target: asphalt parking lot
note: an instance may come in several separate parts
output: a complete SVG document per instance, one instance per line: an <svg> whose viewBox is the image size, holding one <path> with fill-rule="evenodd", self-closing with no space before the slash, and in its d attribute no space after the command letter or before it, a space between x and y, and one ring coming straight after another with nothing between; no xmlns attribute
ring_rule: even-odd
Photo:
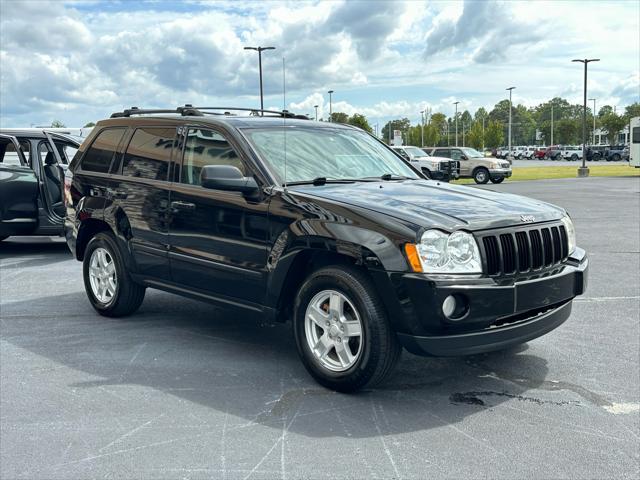
<svg viewBox="0 0 640 480"><path fill-rule="evenodd" d="M590 283L586 295L576 300L571 318L556 331L514 350L463 358L437 359L422 358L405 353L392 380L378 389L355 395L338 394L320 388L307 374L298 359L288 326L262 327L230 311L150 290L138 315L121 319L104 319L93 312L82 289L81 268L59 239L8 240L0 245L0 473L2 479L105 478L408 478L637 478L640 474L640 254L640 178L588 178L506 183L482 187L527 195L566 206L577 225L578 243L590 253Z"/></svg>

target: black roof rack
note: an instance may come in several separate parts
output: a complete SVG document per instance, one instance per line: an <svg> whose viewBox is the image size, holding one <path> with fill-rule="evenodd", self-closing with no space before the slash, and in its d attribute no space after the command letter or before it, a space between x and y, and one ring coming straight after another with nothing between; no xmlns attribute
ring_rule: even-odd
<svg viewBox="0 0 640 480"><path fill-rule="evenodd" d="M222 115L227 116L232 115L231 111L243 111L250 112L250 116L260 116L266 113L270 116L277 116L285 118L304 119L309 119L308 115L298 115L286 110L279 111L249 108L239 107L193 107L190 103L174 109L141 109L137 107L132 107L121 112L116 112L111 115L111 118L118 118L129 117L133 115L161 114L163 113L178 114L184 116ZM222 110L222 113L217 112Z"/></svg>

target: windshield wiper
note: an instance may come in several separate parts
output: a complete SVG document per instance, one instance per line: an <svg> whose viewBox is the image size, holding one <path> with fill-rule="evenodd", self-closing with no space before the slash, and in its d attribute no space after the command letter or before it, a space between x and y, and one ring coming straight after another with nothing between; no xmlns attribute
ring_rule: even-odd
<svg viewBox="0 0 640 480"><path fill-rule="evenodd" d="M325 177L317 177L311 180L303 180L299 181L287 182L287 185L306 185L310 184L316 186L320 186L324 185L328 183L338 183L336 184L345 183L353 183L357 180L347 179L329 179Z"/></svg>
<svg viewBox="0 0 640 480"><path fill-rule="evenodd" d="M389 173L385 173L379 178L385 181L398 180L406 180L413 179L415 178L404 176L398 175L394 175Z"/></svg>

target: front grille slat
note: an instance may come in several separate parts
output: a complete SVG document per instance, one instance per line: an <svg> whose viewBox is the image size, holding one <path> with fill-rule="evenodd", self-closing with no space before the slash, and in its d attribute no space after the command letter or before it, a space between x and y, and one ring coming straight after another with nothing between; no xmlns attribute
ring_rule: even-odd
<svg viewBox="0 0 640 480"><path fill-rule="evenodd" d="M526 227L514 232L508 231L493 233L481 236L488 276L509 275L543 269L555 266L566 260L568 256L568 238L564 225L547 225L538 227Z"/></svg>

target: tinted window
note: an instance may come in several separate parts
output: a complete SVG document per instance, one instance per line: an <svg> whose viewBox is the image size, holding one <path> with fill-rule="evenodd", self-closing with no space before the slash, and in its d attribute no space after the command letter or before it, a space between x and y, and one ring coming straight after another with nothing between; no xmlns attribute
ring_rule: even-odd
<svg viewBox="0 0 640 480"><path fill-rule="evenodd" d="M175 137L175 128L153 127L145 127L136 129L125 154L123 161L123 175L149 179L166 180L171 153Z"/></svg>
<svg viewBox="0 0 640 480"><path fill-rule="evenodd" d="M14 144L10 140L6 139L0 139L0 161L3 165L7 165L20 166L21 164L20 158Z"/></svg>
<svg viewBox="0 0 640 480"><path fill-rule="evenodd" d="M640 127L633 127L632 132L632 143L640 143Z"/></svg>
<svg viewBox="0 0 640 480"><path fill-rule="evenodd" d="M82 170L103 173L108 173L110 165L119 143L126 129L124 128L109 128L100 132L91 146L87 151L81 165Z"/></svg>
<svg viewBox="0 0 640 480"><path fill-rule="evenodd" d="M434 149L436 150L432 151L432 156L443 157L450 158L450 150L448 149Z"/></svg>
<svg viewBox="0 0 640 480"><path fill-rule="evenodd" d="M190 129L187 135L180 183L195 185L200 185L200 174L203 167L207 165L228 165L236 167L240 169L242 173L246 175L246 170L244 165L227 140L219 133L214 131L202 129Z"/></svg>

